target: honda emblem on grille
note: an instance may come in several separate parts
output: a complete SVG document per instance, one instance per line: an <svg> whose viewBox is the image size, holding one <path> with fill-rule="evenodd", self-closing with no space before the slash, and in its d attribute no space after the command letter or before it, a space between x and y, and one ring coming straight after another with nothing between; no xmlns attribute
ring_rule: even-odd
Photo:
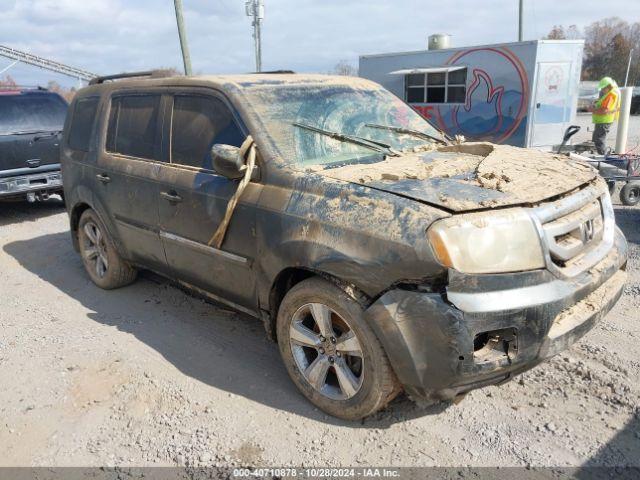
<svg viewBox="0 0 640 480"><path fill-rule="evenodd" d="M592 219L583 223L580 228L581 235L583 244L585 244L593 240L595 233L594 220Z"/></svg>

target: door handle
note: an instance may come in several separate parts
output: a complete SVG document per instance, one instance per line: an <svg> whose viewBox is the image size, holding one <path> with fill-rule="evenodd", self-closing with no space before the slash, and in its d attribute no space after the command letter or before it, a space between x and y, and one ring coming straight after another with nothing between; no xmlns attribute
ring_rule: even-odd
<svg viewBox="0 0 640 480"><path fill-rule="evenodd" d="M178 203L182 201L182 197L178 195L175 191L172 191L168 192L161 192L160 195L165 199L171 203Z"/></svg>
<svg viewBox="0 0 640 480"><path fill-rule="evenodd" d="M108 183L112 180L111 179L108 175L103 173L104 174L97 174L96 177L100 182L104 183Z"/></svg>

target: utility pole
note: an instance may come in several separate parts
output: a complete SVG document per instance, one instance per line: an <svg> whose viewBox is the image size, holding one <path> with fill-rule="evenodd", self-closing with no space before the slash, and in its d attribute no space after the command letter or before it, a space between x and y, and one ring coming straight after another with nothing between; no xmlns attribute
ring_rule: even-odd
<svg viewBox="0 0 640 480"><path fill-rule="evenodd" d="M174 0L174 3L179 37L182 53L184 68L185 75L189 76L192 75L192 70L190 57L186 35L186 29L184 23L183 13L182 0Z"/></svg>
<svg viewBox="0 0 640 480"><path fill-rule="evenodd" d="M263 0L247 0L245 4L246 15L253 18L252 25L254 29L253 35L255 46L255 53L256 71L261 73L262 69L261 36L261 24L264 17L264 5Z"/></svg>
<svg viewBox="0 0 640 480"><path fill-rule="evenodd" d="M518 41L521 42L523 41L523 0L519 0L519 13L518 34Z"/></svg>

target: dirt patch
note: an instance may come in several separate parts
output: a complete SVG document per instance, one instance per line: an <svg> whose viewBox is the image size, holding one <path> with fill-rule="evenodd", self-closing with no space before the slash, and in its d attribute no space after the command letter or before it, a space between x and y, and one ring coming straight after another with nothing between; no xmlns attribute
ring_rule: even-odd
<svg viewBox="0 0 640 480"><path fill-rule="evenodd" d="M398 157L388 157L384 160L373 164L357 164L319 170L318 174L337 179L367 185L374 183L385 185L395 182L409 180L452 179L455 183L441 186L427 185L420 188L437 189L437 202L450 209L460 211L467 209L518 204L533 204L552 197L566 193L596 178L596 172L590 166L570 160L566 157L530 149L486 143L468 143L438 148L434 151L421 154L409 154ZM501 193L490 198L481 198L481 191L474 195L469 193L468 186ZM457 185L462 188L452 188Z"/></svg>
<svg viewBox="0 0 640 480"><path fill-rule="evenodd" d="M459 154L455 155L446 155L439 157L428 158L423 155L408 155L400 157L388 157L383 161L371 164L358 164L328 169L320 172L325 175L336 179L365 184L382 180L397 181L403 179L414 179L421 180L429 178L447 178L471 171L477 167L483 158L477 155L469 154Z"/></svg>
<svg viewBox="0 0 640 480"><path fill-rule="evenodd" d="M54 212L31 206L5 205L4 224L0 231L0 286L0 347L0 447L2 466L147 466L204 465L269 467L278 466L485 466L522 467L640 466L640 314L640 209L616 206L616 219L629 241L629 277L623 297L610 314L573 347L504 385L473 391L460 404L420 407L402 398L364 422L343 422L324 415L307 402L290 382L276 346L267 341L260 322L201 301L163 283L143 276L132 286L106 292L90 284L68 237L68 219L61 206ZM86 400L86 407L72 414L68 409L72 401ZM97 388L100 395L80 390Z"/></svg>

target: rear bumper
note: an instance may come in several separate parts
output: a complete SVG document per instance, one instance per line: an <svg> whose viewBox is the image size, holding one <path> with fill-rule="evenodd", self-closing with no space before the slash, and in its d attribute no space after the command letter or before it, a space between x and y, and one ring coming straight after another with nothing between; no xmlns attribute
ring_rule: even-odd
<svg viewBox="0 0 640 480"><path fill-rule="evenodd" d="M35 173L24 174L0 178L0 199L23 196L29 192L40 193L56 193L62 191L62 179L61 172L59 168Z"/></svg>
<svg viewBox="0 0 640 480"><path fill-rule="evenodd" d="M366 316L383 344L398 378L412 397L428 399L449 399L473 389L487 385L501 383L565 349L584 335L613 307L621 295L624 287L627 244L621 232L616 229L614 245L608 255L593 268L571 279L561 279L546 271L472 277L459 274L452 275L446 294L401 290L388 291L367 309Z"/></svg>

